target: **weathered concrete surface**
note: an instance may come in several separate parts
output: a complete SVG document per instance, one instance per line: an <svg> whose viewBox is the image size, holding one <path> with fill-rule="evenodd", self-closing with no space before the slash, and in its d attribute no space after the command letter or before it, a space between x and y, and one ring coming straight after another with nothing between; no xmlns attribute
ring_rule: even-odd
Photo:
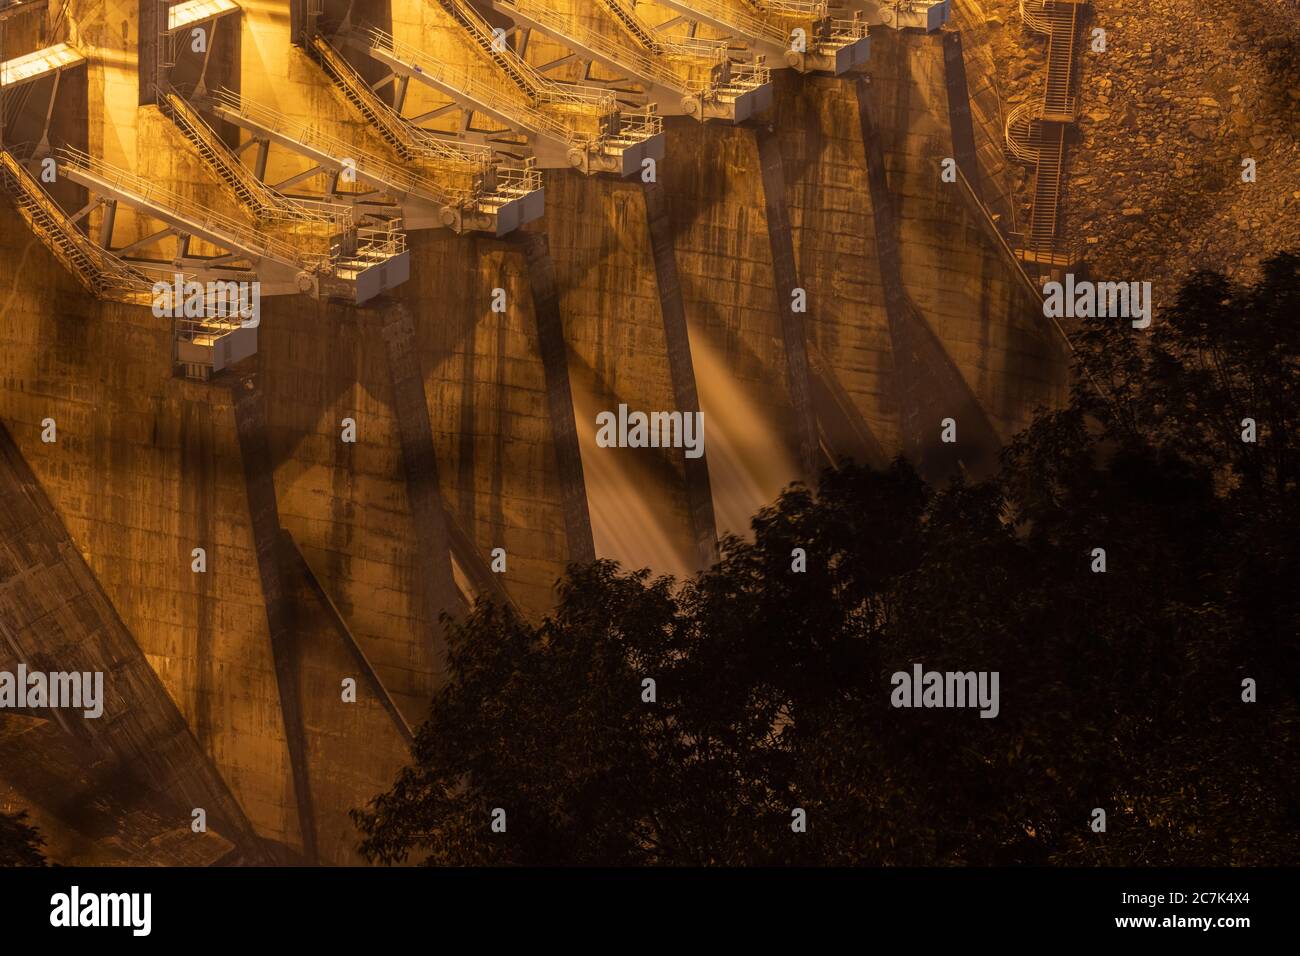
<svg viewBox="0 0 1300 956"><path fill-rule="evenodd" d="M44 850L48 858L70 866L204 866L256 861L213 829L197 834L192 830L188 811L178 815L173 801L162 799L95 759L52 720L7 711L0 715L0 812L26 811L46 842Z"/></svg>
<svg viewBox="0 0 1300 956"><path fill-rule="evenodd" d="M191 809L204 808L214 828L256 858L263 853L243 810L207 757L75 546L8 431L0 425L0 638L6 646L8 660L24 663L30 671L102 675L101 715L88 717L82 710L58 708L47 711L105 773L132 779L166 816L168 828L188 825Z"/></svg>
<svg viewBox="0 0 1300 956"><path fill-rule="evenodd" d="M883 31L874 38L867 98L874 111L890 206L890 234L896 241L900 290L920 313L918 336L939 346L906 383L900 380L881 269L891 269L877 244L875 198L870 187L855 81L783 77L779 98L788 168L793 170L790 197L801 274L810 289L812 337L875 435L893 452L909 446L901 426L917 409L901 407L907 390L916 395L950 394L917 427L913 440L937 441L941 425L934 419L946 401L958 423L959 444L972 433L960 420L975 418L982 437L977 457L989 464L997 441L1005 441L1029 420L1035 406L1063 399L1068 371L1065 346L1042 315L1041 306L1015 262L981 228L978 214L957 184L940 181L942 159L955 156L941 36ZM940 387L950 363L961 378ZM984 136L975 125L975 143Z"/></svg>
<svg viewBox="0 0 1300 956"><path fill-rule="evenodd" d="M567 559L595 552L670 571L698 567L709 504L718 530L744 531L751 513L807 469L810 406L823 449L880 462L931 431L944 395L967 395L997 441L1021 426L1035 403L1060 399L1065 362L1022 280L963 193L939 181L940 160L961 150L978 157L981 192L995 212L1001 187L989 88L980 70L969 70L971 138L955 143L942 37L884 34L875 39L869 94L880 157L875 208L854 80L782 76L769 142L778 145L785 192L765 188L754 130L670 121L668 153L658 172L668 216L658 216L640 184L548 173L545 262L522 243L427 232L411 236L412 279L396 296L409 307L442 509L481 561L503 547L508 569L496 576L526 615L541 616ZM385 787L403 757L401 729L340 632L330 602L407 724L420 722L437 679L434 614L421 573L431 543L408 492L392 367L379 318L303 298L265 301L254 370L262 383L275 519L257 524L229 390L171 379L169 324L145 310L90 302L5 204L0 207L0 260L15 265L0 278L0 413L102 590L258 834L296 855L313 844L322 862L355 861L346 811ZM109 53L88 72L90 151L226 211L224 195L177 132L153 108L136 108L135 2L73 3L76 25ZM371 144L312 63L288 45L287 13L274 4L246 9L240 83L250 98ZM633 409L664 410L691 404L683 358L689 358L706 422L707 497L678 453L594 448L595 413L625 402ZM257 540L290 531L319 579L321 593L279 559L280 612L295 653L277 671ZM807 399L790 390L789 284L806 288ZM284 693L297 694L297 760L290 760ZM885 275L915 311L887 310ZM304 839L298 791L310 796L316 824ZM556 370L568 378L570 417L557 408ZM58 420L59 443L39 441L44 417ZM878 227L897 241L883 273ZM207 548L208 572L190 572L191 549ZM358 678L358 703L343 703L340 682ZM343 418L357 421L357 444L339 441ZM671 248L681 309L662 266ZM506 310L493 312L494 289L505 290ZM794 258L775 269L786 240Z"/></svg>
<svg viewBox="0 0 1300 956"><path fill-rule="evenodd" d="M258 362L266 392L281 522L293 535L410 722L421 721L437 677L435 645L441 631L417 571L433 559L416 530L402 458L402 446L381 316L371 310L351 310L301 299L271 302L260 332ZM562 572L567 553L559 490L525 266L519 253L487 240L419 233L412 238L417 277L399 291L410 309L437 465L441 501L474 544L481 561L497 546L506 549L505 589L527 614L540 614L549 605L552 585ZM489 310L493 287L503 287L514 306L500 315ZM356 422L356 443L340 441L344 418ZM432 280L449 274L459 276L453 283Z"/></svg>
<svg viewBox="0 0 1300 956"><path fill-rule="evenodd" d="M978 6L978 0L956 0L951 7L951 31L959 36L965 70L968 101L980 174L980 193L985 204L1000 221L1006 231L1018 231L1017 204L1013 197L1016 181L1022 173L1007 159L1004 142L1004 122L1007 109L1005 91L1001 88L998 68L991 42L991 30L984 13ZM993 29L1004 30L1005 26L999 24ZM953 43L945 38L945 44Z"/></svg>
<svg viewBox="0 0 1300 956"><path fill-rule="evenodd" d="M89 565L135 643L139 647L259 834L299 853L303 847L266 610L230 393L227 389L171 379L166 324L142 309L89 303L41 246L5 250L25 264L20 285L5 290L6 318L0 352L3 413ZM388 783L404 755L399 732L363 684L358 704L331 708L343 676L359 676L327 622L298 608L303 582L286 572L281 597L295 647L293 682L301 685L306 780L315 799L319 855L324 862L355 862L347 813ZM72 861L85 851L76 844L79 822L50 810L49 825L61 832ZM7 205L0 214L15 224L0 241L32 241ZM191 548L207 548L207 573L191 572ZM185 856L175 846L136 859L155 863ZM59 442L40 442L41 421L55 418ZM428 684L411 703L417 720L427 705ZM49 596L67 598L71 586L49 586ZM363 754L348 752L364 738ZM47 654L57 647L41 638ZM383 607L372 595L366 606Z"/></svg>
<svg viewBox="0 0 1300 956"><path fill-rule="evenodd" d="M229 392L171 379L169 323L145 309L90 303L6 204L0 209L3 255L23 266L3 290L6 320L0 330L0 414L105 594L262 836L289 844L297 841L266 621ZM59 440L49 444L40 441L42 420L55 419ZM192 550L207 549L207 573L191 571Z"/></svg>
<svg viewBox="0 0 1300 956"><path fill-rule="evenodd" d="M1028 422L1036 405L1062 401L1068 370L1065 344L1042 313L1041 303L1009 256L985 236L959 190L939 181L940 160L954 155L940 36L902 33L887 34L872 48L876 61L872 86L880 120L891 190L901 225L899 237L905 285L967 382L1003 441Z"/></svg>
<svg viewBox="0 0 1300 956"><path fill-rule="evenodd" d="M700 413L698 390L678 268L669 201L661 183L657 179L643 185L648 235L653 257L675 409L686 415ZM715 563L718 557L717 531L707 454L692 458L683 453L683 475L688 508L700 566L705 569Z"/></svg>
<svg viewBox="0 0 1300 956"><path fill-rule="evenodd" d="M364 322L354 311L301 299L270 302L259 331L258 367L263 381L280 524L292 534L409 719L417 720L433 686L432 621L425 612L415 570L420 553L409 506L385 348L378 321ZM342 442L343 420L356 422L356 443Z"/></svg>
<svg viewBox="0 0 1300 956"><path fill-rule="evenodd" d="M547 215L544 225L555 270L558 304L572 365L585 479L598 555L616 559L630 566L650 564L661 569L688 573L700 566L698 539L707 538L710 531L696 532L685 481L685 459L681 449L598 448L594 442L596 412L616 411L621 402L641 412L679 410L653 243L641 184L558 172L547 176ZM653 506L636 510L628 506L634 496Z"/></svg>
<svg viewBox="0 0 1300 956"><path fill-rule="evenodd" d="M696 124L693 120L679 119L666 123L668 149L659 173L671 201L679 275L705 422L711 482L719 531L746 532L749 518L759 505L774 498L783 485L799 476L798 428L790 395L779 308L789 308L789 291L777 291L757 142L751 129Z"/></svg>
<svg viewBox="0 0 1300 956"><path fill-rule="evenodd" d="M457 615L463 611L464 600L453 577L450 537L447 516L439 485L438 465L410 311L403 303L380 300L377 310L388 357L389 374L398 426L407 490L417 537L424 548L415 568L420 589L425 599L425 615L428 622L437 621L442 614ZM435 627L430 635L436 676L440 681L446 672L440 628Z"/></svg>
<svg viewBox="0 0 1300 956"><path fill-rule="evenodd" d="M397 291L412 311L445 503L485 560L496 547L506 550L506 571L498 576L525 613L538 616L551 606L553 588L572 552L566 531L565 500L547 394L547 379L539 340L535 293L525 253L516 243L436 232L412 234L412 279ZM493 312L494 289L504 289L506 311Z"/></svg>
<svg viewBox="0 0 1300 956"><path fill-rule="evenodd" d="M328 608L284 547L281 552L283 575L296 648L296 682L306 741L305 779L309 788L316 822L315 847L319 862L334 865L356 865L365 861L356 853L358 837L347 810L362 807L392 780L409 757L403 733L373 682L366 675L334 625ZM345 697L344 680L355 681L355 701Z"/></svg>
<svg viewBox="0 0 1300 956"><path fill-rule="evenodd" d="M274 667L281 722L289 755L295 805L305 860L313 865L319 861L316 843L316 817L307 776L306 743L298 684L299 642L290 625L280 555L282 534L277 510L273 469L266 420L265 398L255 374L229 376L251 525Z"/></svg>

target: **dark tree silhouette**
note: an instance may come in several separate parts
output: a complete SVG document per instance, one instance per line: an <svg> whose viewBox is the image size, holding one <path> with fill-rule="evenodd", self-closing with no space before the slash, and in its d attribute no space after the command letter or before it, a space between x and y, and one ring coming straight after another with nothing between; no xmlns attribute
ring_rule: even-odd
<svg viewBox="0 0 1300 956"><path fill-rule="evenodd" d="M0 866L6 867L23 866L45 866L46 862L42 849L44 842L36 829L27 823L27 815L25 811L14 814L0 813Z"/></svg>
<svg viewBox="0 0 1300 956"><path fill-rule="evenodd" d="M1000 474L988 483L930 488L901 460L882 473L847 464L822 475L816 491L795 485L752 520L753 541L727 540L718 566L681 585L600 562L568 571L554 613L536 627L484 602L449 632L449 676L394 787L354 814L368 859L436 864L1260 864L1300 860L1299 589L1300 258L1278 254L1257 284L1242 289L1211 273L1193 276L1151 333L1098 321L1080 332L1083 373L1067 407L1040 417L1005 450ZM932 671L998 671L1001 713L983 720L974 709L894 709L889 676L916 663ZM1090 829L1094 807L1107 811L1106 832ZM793 809L806 812L807 832L792 832ZM494 809L506 811L506 833L490 829ZM807 571L792 572L792 552L806 550ZM1257 682L1257 702L1242 699L1247 678ZM1097 548L1105 550L1105 573L1092 570Z"/></svg>

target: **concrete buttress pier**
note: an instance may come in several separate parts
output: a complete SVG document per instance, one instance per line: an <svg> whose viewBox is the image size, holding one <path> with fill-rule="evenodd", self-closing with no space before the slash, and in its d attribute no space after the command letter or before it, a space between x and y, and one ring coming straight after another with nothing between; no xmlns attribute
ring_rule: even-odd
<svg viewBox="0 0 1300 956"><path fill-rule="evenodd" d="M207 60L183 50L152 65L140 34L155 27L137 0L72 0L53 37L31 26L8 32L7 60L55 39L69 44L51 137L79 177L41 186L36 154L10 157L0 209L0 514L0 667L25 658L107 672L112 726L67 729L46 715L0 715L0 754L21 752L24 739L62 769L91 747L104 774L119 760L143 776L146 799L114 806L134 860L360 862L349 813L390 785L445 673L443 623L482 596L540 621L569 562L611 557L626 567L687 576L715 561L721 535L746 533L750 517L789 485L849 457L879 466L904 453L933 481L983 473L1036 407L1061 402L1068 387L1067 349L1002 234L1013 227L998 98L978 28L855 26L810 55L773 62L761 24L729 33L686 1L584 4L558 0L325 2L312 34L287 3L248 3L222 13ZM255 322L255 350L197 374L177 361L176 324L148 295L156 271L236 269L274 283ZM600 447L595 417L618 409L703 415L703 454L676 447ZM0 769L0 799L27 802L71 858L105 859L84 834L104 823L68 817L51 775ZM695 16L699 37L659 36L658 27ZM211 833L190 837L188 812L203 804ZM490 24L514 24L506 51L492 48ZM956 443L939 440L946 418L956 421ZM170 69L167 90L142 81ZM962 177L941 179L951 157Z"/></svg>

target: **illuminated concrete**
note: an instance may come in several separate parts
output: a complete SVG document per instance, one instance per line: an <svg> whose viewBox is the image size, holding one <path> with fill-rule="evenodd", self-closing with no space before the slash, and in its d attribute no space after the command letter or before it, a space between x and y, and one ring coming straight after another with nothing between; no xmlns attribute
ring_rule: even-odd
<svg viewBox="0 0 1300 956"><path fill-rule="evenodd" d="M635 566L687 572L701 564L702 491L676 450L635 455L594 447L594 414L618 406L667 409L685 403L684 350L706 419L708 487L717 530L743 532L749 515L807 469L809 411L822 459L851 442L870 461L921 448L939 431L933 411L947 401L984 423L958 432L1005 440L1037 404L1059 402L1066 386L1064 352L978 201L938 176L941 158L972 155L977 188L996 213L1006 192L995 116L977 42L966 45L971 131L955 130L949 52L942 33L874 34L870 80L779 72L767 130L677 117L668 122L655 200L641 183L559 169L546 171L547 216L507 239L431 230L410 235L411 281L392 292L411 312L411 362L395 377L383 299L370 310L293 295L265 304L256 355L236 370L258 380L252 399L233 375L202 385L173 378L170 323L144 308L92 299L6 204L0 205L0 258L14 269L0 284L0 415L98 584L253 827L281 857L353 862L347 810L387 786L404 756L403 725L420 722L440 672L428 549L432 497L415 504L402 435L418 377L429 421L441 507L482 558L503 547L509 562L500 582L525 615L541 616L590 516L587 547ZM74 2L69 43L98 42L87 66L86 151L253 224L170 118L138 102L133 1ZM398 163L402 158L291 38L286 3L242 3L237 60L215 60L213 82L229 67L242 96ZM403 0L393 5L393 33L501 85L504 75L439 5ZM796 369L789 312L793 282L806 292L804 372ZM321 588L294 562L269 557L283 531L292 536ZM293 177L301 158L273 158L267 179ZM957 456L974 465L993 449L971 438ZM118 228L142 238L150 227L123 209ZM343 678L358 677L358 703L341 702ZM40 441L44 418L59 422L59 443ZM208 549L208 571L191 571L191 550ZM357 442L340 441L344 418L357 423ZM571 388L567 422L555 409Z"/></svg>

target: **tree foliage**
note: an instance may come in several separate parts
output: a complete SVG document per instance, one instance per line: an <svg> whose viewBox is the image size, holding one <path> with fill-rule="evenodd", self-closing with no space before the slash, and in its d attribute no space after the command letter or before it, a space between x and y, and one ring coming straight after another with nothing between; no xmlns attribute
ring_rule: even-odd
<svg viewBox="0 0 1300 956"><path fill-rule="evenodd" d="M1278 254L1255 286L1239 287L1212 273L1191 277L1152 335L1098 321L1082 331L1079 382L1067 407L1043 414L1005 450L1000 473L988 482L930 487L902 460L882 472L849 465L823 473L815 491L796 485L752 519L752 540L728 539L717 566L682 585L602 562L569 569L552 615L536 626L485 602L449 631L449 675L393 788L354 815L369 859L437 864L1259 864L1300 859L1300 740L1297 735L1300 536L1296 427L1300 416L1300 259ZM938 671L998 671L1001 713L983 720L976 710L892 708L890 675L916 664ZM507 811L507 833L489 829L493 808ZM807 812L807 833L791 831L796 806ZM1097 807L1107 811L1106 833L1088 827ZM1242 681L1257 681L1258 702L1243 702ZM795 548L807 550L807 571L791 571ZM1258 441L1242 441L1245 418L1256 421ZM1106 551L1106 573L1091 569L1096 547ZM655 702L643 701L645 678L655 681Z"/></svg>

